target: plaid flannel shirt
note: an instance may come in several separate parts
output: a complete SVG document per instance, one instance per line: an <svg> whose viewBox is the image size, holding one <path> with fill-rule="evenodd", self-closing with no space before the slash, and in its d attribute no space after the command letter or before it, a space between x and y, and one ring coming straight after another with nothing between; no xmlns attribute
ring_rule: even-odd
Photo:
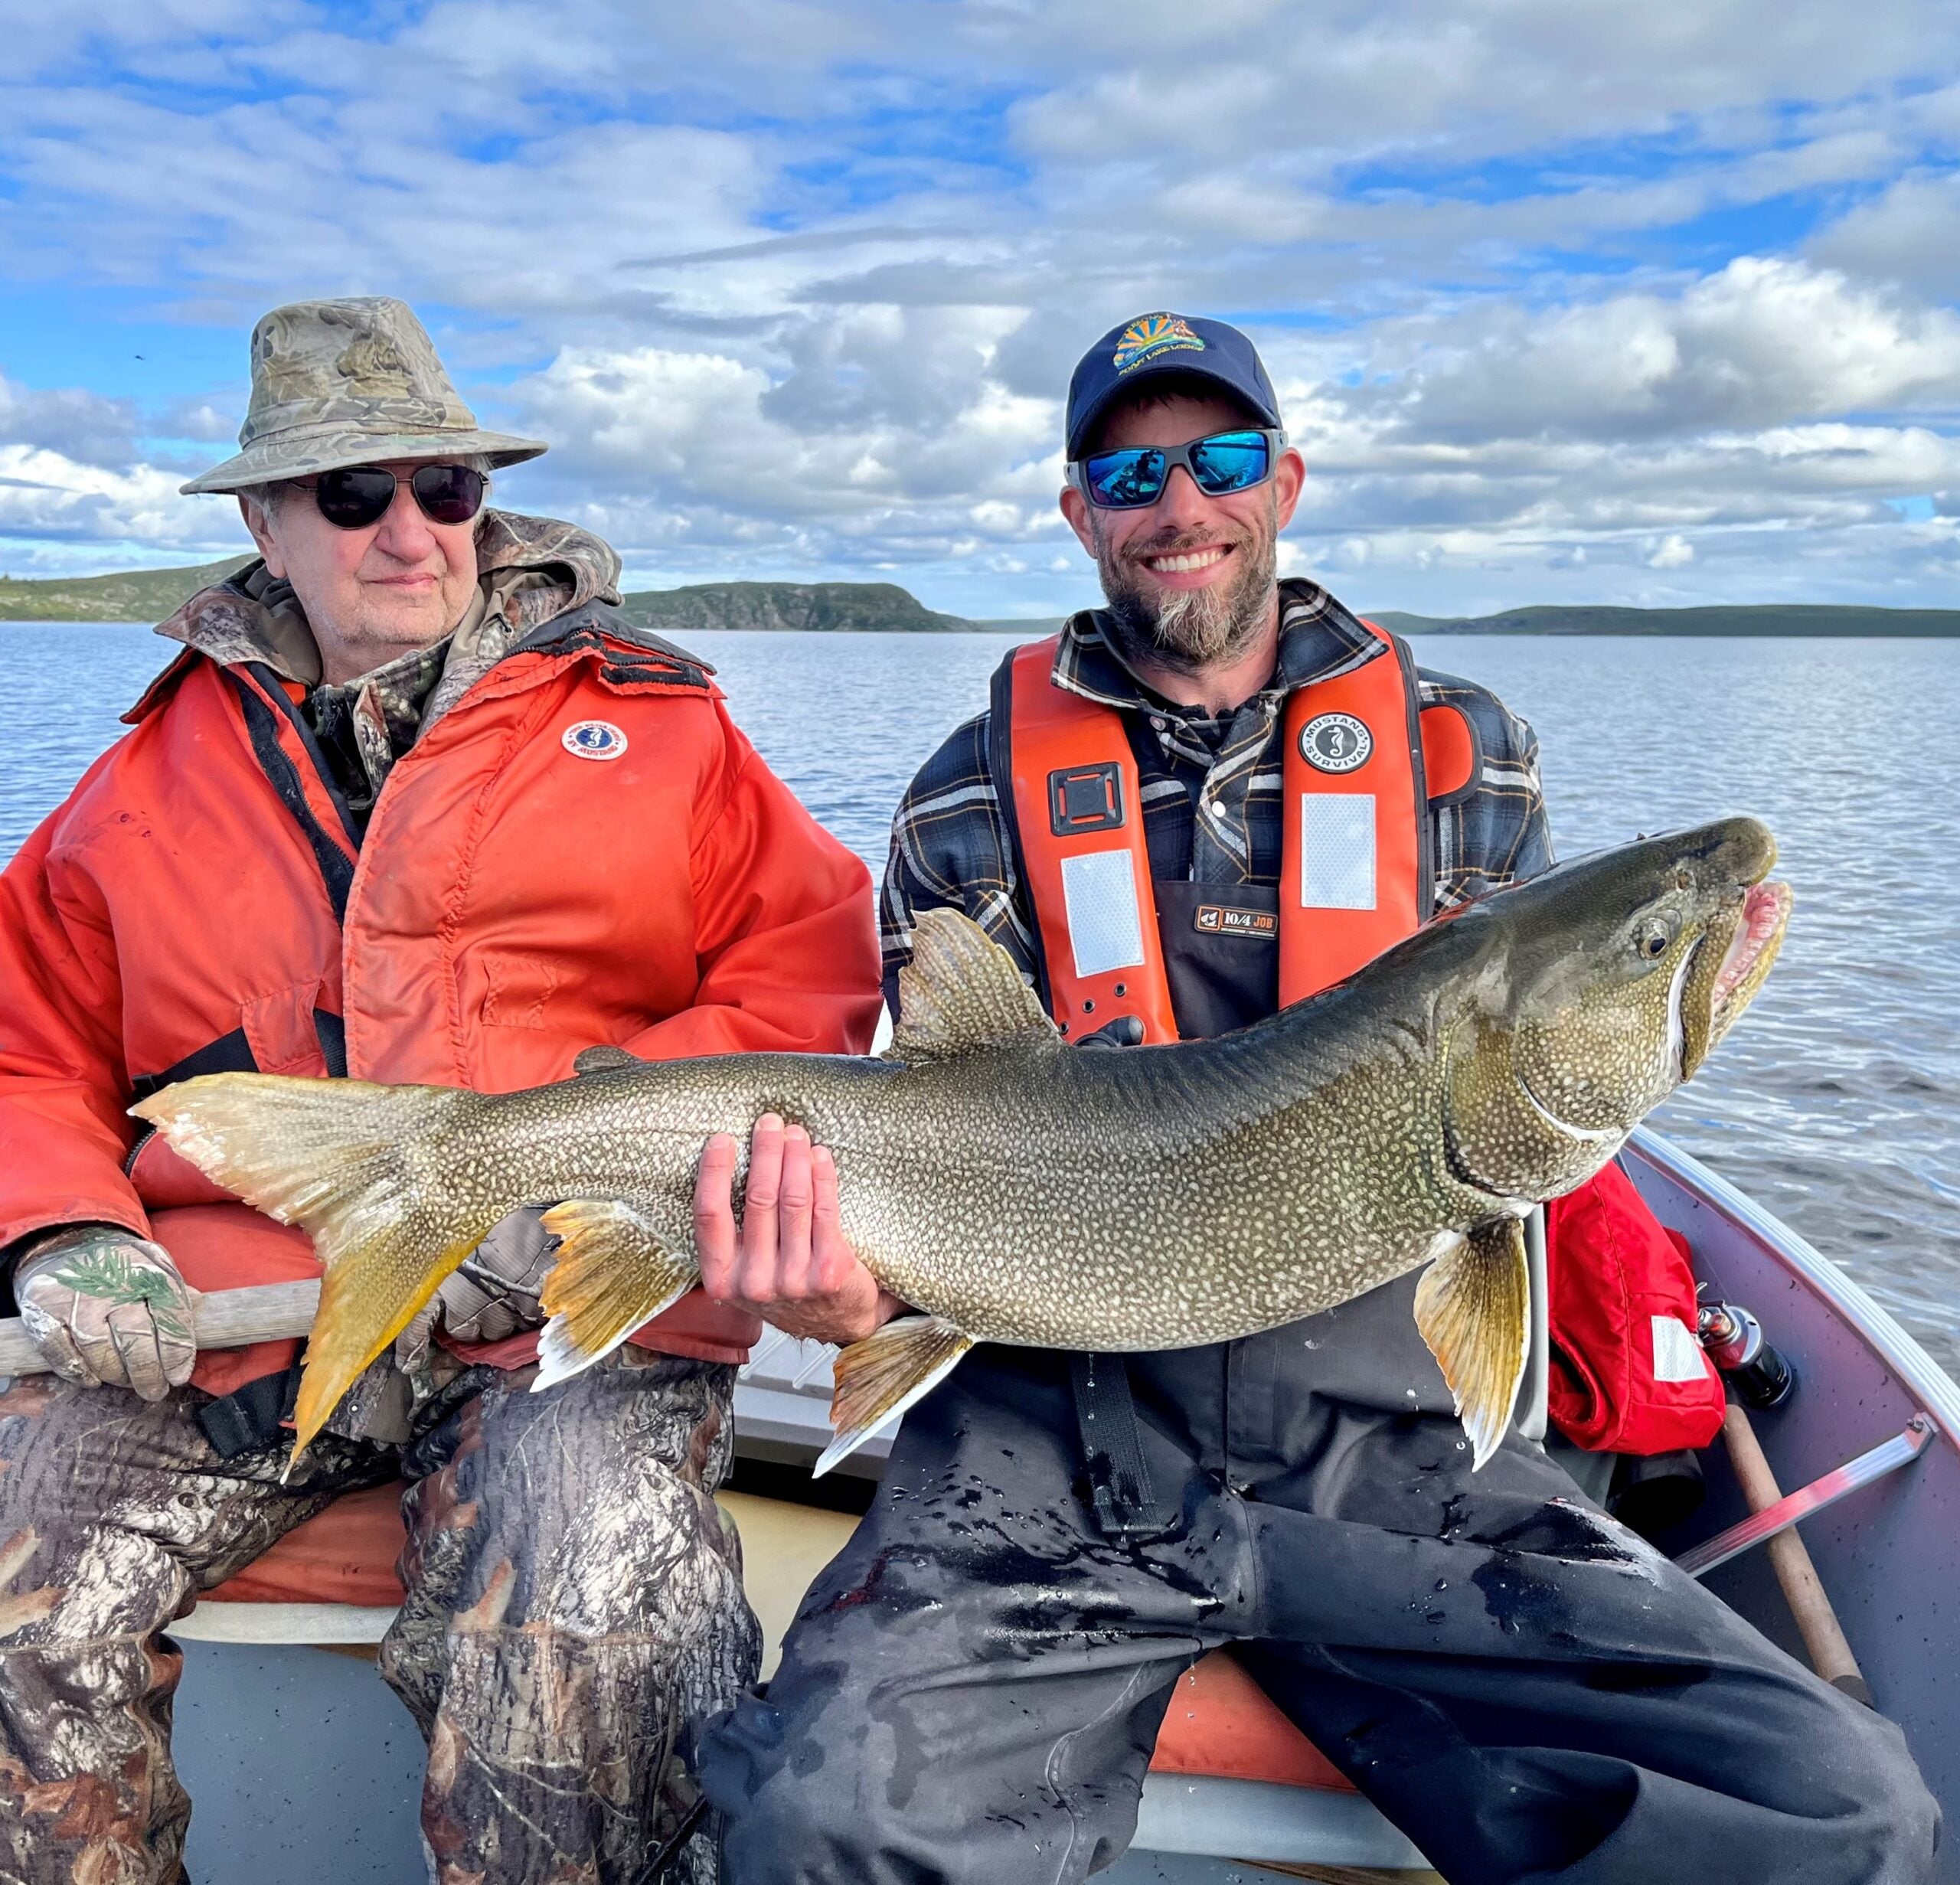
<svg viewBox="0 0 1960 1885"><path fill-rule="evenodd" d="M1282 855L1282 742L1286 695L1387 654L1380 642L1332 595L1311 583L1291 580L1281 585L1282 629L1274 680L1230 715L1216 717L1166 701L1136 680L1104 637L1102 611L1082 612L1063 625L1053 672L1055 684L1121 712L1137 763L1146 842L1154 878L1229 884L1276 885ZM887 997L897 1013L897 970L910 958L913 920L926 908L953 907L976 921L1032 977L1033 916L1013 858L989 765L988 716L985 712L958 727L920 769L897 811L880 904ZM1468 715L1478 733L1483 761L1478 791L1460 803L1437 808L1436 908L1443 910L1547 867L1553 853L1538 776L1537 742L1529 727L1475 684L1423 670L1419 676L1421 706L1449 703Z"/></svg>

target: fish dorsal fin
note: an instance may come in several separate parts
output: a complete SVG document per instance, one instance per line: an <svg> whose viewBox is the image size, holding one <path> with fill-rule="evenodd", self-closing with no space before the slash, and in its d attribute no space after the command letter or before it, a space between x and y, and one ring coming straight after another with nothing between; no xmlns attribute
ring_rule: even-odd
<svg viewBox="0 0 1960 1885"><path fill-rule="evenodd" d="M583 1077L637 1067L645 1063L637 1057L615 1045L597 1045L584 1049L575 1057L573 1065L575 1075Z"/></svg>
<svg viewBox="0 0 1960 1885"><path fill-rule="evenodd" d="M1016 1041L1060 1042L1060 1036L1008 955L969 917L949 908L936 908L921 913L915 920L913 959L899 972L900 1014L889 1051L890 1058L903 1061L948 1058Z"/></svg>

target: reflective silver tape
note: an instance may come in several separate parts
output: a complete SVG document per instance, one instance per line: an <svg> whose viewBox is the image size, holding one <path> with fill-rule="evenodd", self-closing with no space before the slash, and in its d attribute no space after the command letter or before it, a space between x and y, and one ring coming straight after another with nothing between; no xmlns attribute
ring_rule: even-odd
<svg viewBox="0 0 1960 1885"><path fill-rule="evenodd" d="M1374 794L1312 792L1301 795L1301 907L1312 909L1371 910L1376 907L1376 801Z"/></svg>
<svg viewBox="0 0 1960 1885"><path fill-rule="evenodd" d="M1085 978L1119 969L1139 965L1145 961L1141 919L1131 854L1126 847L1067 856L1060 861L1065 910L1077 977Z"/></svg>
<svg viewBox="0 0 1960 1885"><path fill-rule="evenodd" d="M1650 1318L1653 1348L1655 1380L1663 1384L1704 1380L1709 1374L1709 1366L1697 1338L1683 1321L1672 1315L1654 1315Z"/></svg>

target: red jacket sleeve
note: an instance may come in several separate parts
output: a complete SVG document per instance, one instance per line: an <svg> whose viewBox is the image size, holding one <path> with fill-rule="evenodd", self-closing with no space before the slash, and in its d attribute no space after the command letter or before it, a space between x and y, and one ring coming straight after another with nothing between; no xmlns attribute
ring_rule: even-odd
<svg viewBox="0 0 1960 1885"><path fill-rule="evenodd" d="M29 1233L65 1223L98 1220L149 1236L148 1219L122 1166L134 1134L123 1109L130 1103L121 1042L121 985L114 935L84 867L57 852L54 841L64 813L57 810L31 838L0 876L0 1250Z"/></svg>
<svg viewBox="0 0 1960 1885"><path fill-rule="evenodd" d="M639 1057L665 1059L748 1050L864 1053L870 1047L882 1004L874 904L866 865L822 828L756 754L717 701L724 746L718 790L701 809L690 861L700 981L693 1005L621 1044Z"/></svg>
<svg viewBox="0 0 1960 1885"><path fill-rule="evenodd" d="M1582 1448L1650 1455L1707 1446L1720 1427L1725 1403L1724 1386L1696 1338L1697 1294L1687 1242L1661 1224L1618 1163L1610 1163L1587 1184L1546 1207L1552 1360L1548 1413L1561 1432Z"/></svg>

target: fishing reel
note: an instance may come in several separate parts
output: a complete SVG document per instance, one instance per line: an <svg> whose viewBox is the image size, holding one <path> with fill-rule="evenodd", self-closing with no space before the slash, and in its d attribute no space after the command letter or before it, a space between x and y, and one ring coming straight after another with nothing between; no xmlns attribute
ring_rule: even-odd
<svg viewBox="0 0 1960 1885"><path fill-rule="evenodd" d="M1749 1310L1737 1305L1717 1301L1699 1305L1697 1333L1706 1353L1733 1389L1739 1401L1759 1411L1777 1406L1788 1397L1797 1384L1795 1371L1785 1357L1767 1341L1759 1322Z"/></svg>

